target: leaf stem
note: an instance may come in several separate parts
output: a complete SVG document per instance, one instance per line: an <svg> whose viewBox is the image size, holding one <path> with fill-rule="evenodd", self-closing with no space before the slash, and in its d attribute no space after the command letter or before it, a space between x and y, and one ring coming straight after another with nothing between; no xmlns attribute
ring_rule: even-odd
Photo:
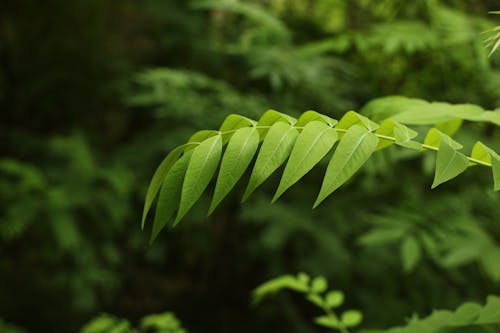
<svg viewBox="0 0 500 333"><path fill-rule="evenodd" d="M350 333L348 329L344 326L339 317L337 316L335 312L331 310L326 307L322 307L325 312L328 316L334 317L337 321L339 326L338 325L338 330L342 333Z"/></svg>
<svg viewBox="0 0 500 333"><path fill-rule="evenodd" d="M491 164L477 159L475 159L469 156L466 156L469 161L473 163L488 167L489 167L493 166ZM382 139L391 141L395 142L398 140L394 137L373 133L380 139ZM421 148L429 150L437 151L439 150L437 147L425 144L422 144ZM348 132L347 131L347 129L340 129L332 127L335 131L342 133ZM268 129L272 127L270 126L262 126L254 125L255 128L262 129ZM231 130L229 131L223 132L219 131L220 135L223 135L235 132L237 130ZM299 129L303 129L305 127L301 126L294 126L292 125L293 128ZM199 142L193 142L193 144L197 144Z"/></svg>

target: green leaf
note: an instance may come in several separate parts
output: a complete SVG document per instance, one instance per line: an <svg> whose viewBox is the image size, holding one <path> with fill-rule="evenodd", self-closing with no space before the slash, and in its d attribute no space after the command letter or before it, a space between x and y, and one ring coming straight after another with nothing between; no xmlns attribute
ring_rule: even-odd
<svg viewBox="0 0 500 333"><path fill-rule="evenodd" d="M364 128L358 125L355 125L349 129L341 140L327 168L326 174L319 194L313 207L316 207L329 195L343 184L362 166L375 150L378 144L378 140L375 134L369 132Z"/></svg>
<svg viewBox="0 0 500 333"><path fill-rule="evenodd" d="M320 316L315 318L315 323L322 326L329 328L337 328L341 325L340 324L337 318L332 315L323 315L325 316Z"/></svg>
<svg viewBox="0 0 500 333"><path fill-rule="evenodd" d="M272 201L276 201L285 191L299 180L317 164L330 150L336 141L338 136L335 130L322 122L316 121L312 121L306 125L298 137L296 141L286 166L277 191Z"/></svg>
<svg viewBox="0 0 500 333"><path fill-rule="evenodd" d="M436 105L434 107L430 107L431 104L429 104L425 107L411 110L397 114L391 117L394 120L401 123L413 125L424 125L442 123L456 118L452 116L447 109L443 108L437 108Z"/></svg>
<svg viewBox="0 0 500 333"><path fill-rule="evenodd" d="M142 218L141 225L141 229L143 229L147 215L150 209L155 198L158 193L167 173L172 166L177 160L187 146L188 145L184 144L176 148L169 153L160 164L154 174L149 185L146 196L145 201Z"/></svg>
<svg viewBox="0 0 500 333"><path fill-rule="evenodd" d="M490 278L494 281L500 281L500 249L496 247L492 247L483 253L480 259L484 270Z"/></svg>
<svg viewBox="0 0 500 333"><path fill-rule="evenodd" d="M441 257L441 262L443 266L450 268L456 267L476 261L480 257L482 252L481 243L473 242L468 242L464 244L460 244L449 251L446 255Z"/></svg>
<svg viewBox="0 0 500 333"><path fill-rule="evenodd" d="M175 163L167 174L163 183L156 208L155 217L150 240L150 243L153 243L159 233L173 216L178 207L181 195L182 186L187 168L193 153L193 149L184 153L184 155Z"/></svg>
<svg viewBox="0 0 500 333"><path fill-rule="evenodd" d="M307 125L309 123L313 121L320 121L332 127L336 124L338 123L338 121L325 115L323 115L315 111L311 110L305 112L300 116L295 125L297 127L303 127Z"/></svg>
<svg viewBox="0 0 500 333"><path fill-rule="evenodd" d="M348 111L340 120L336 127L338 129L348 129L355 125L360 125L364 127L369 131L374 131L380 126L366 117L354 111Z"/></svg>
<svg viewBox="0 0 500 333"><path fill-rule="evenodd" d="M486 163L491 164L491 158L486 145L479 141L477 141L472 150L471 157L472 158L480 161Z"/></svg>
<svg viewBox="0 0 500 333"><path fill-rule="evenodd" d="M490 153L492 164L492 169L494 180L494 191L496 191L500 190L500 156L491 150Z"/></svg>
<svg viewBox="0 0 500 333"><path fill-rule="evenodd" d="M394 135L394 128L396 123L391 119L387 119L382 122L377 130L376 130L375 134L391 137L395 136ZM380 150L385 148L395 143L395 140L391 140L382 138L379 138L379 142L377 146L376 150Z"/></svg>
<svg viewBox="0 0 500 333"><path fill-rule="evenodd" d="M247 127L252 126L256 126L257 122L253 120L243 116L236 114L232 114L227 116L222 124L219 129L220 132L222 132L223 140L223 145L229 141L231 137L232 137L236 130Z"/></svg>
<svg viewBox="0 0 500 333"><path fill-rule="evenodd" d="M301 272L297 274L297 280L306 285L309 283L310 279L310 278L306 273L302 272Z"/></svg>
<svg viewBox="0 0 500 333"><path fill-rule="evenodd" d="M484 112L481 118L486 121L488 121L498 126L500 126L500 109L496 109L495 111L488 111ZM500 37L499 40L500 42Z"/></svg>
<svg viewBox="0 0 500 333"><path fill-rule="evenodd" d="M449 325L458 327L463 326L467 326L475 323L479 316L482 309L481 305L474 303L468 302L461 305L455 311L450 321Z"/></svg>
<svg viewBox="0 0 500 333"><path fill-rule="evenodd" d="M404 96L393 95L395 96L388 96L375 99L370 101L362 108L361 113L369 117L375 121L386 119L399 113L413 109L420 109L428 104L428 102L420 99L409 98Z"/></svg>
<svg viewBox="0 0 500 333"><path fill-rule="evenodd" d="M256 303L260 302L263 298L274 294L284 289L288 289L293 290L299 292L307 292L308 288L307 283L298 279L292 275L284 275L279 277L275 278L264 283L257 287L253 292L253 301Z"/></svg>
<svg viewBox="0 0 500 333"><path fill-rule="evenodd" d="M202 142L195 148L186 173L183 185L179 209L176 219L174 222L174 226L180 221L194 204L198 200L209 183L212 177L215 172L220 160L222 149L222 140L220 134L209 138Z"/></svg>
<svg viewBox="0 0 500 333"><path fill-rule="evenodd" d="M419 261L421 257L421 248L415 238L410 236L410 237L405 238L402 244L401 249L401 256L403 267L406 272L411 272L415 268Z"/></svg>
<svg viewBox="0 0 500 333"><path fill-rule="evenodd" d="M230 115L226 117L219 129L219 131L224 132L225 132L255 125L257 122L249 118L236 114L230 114Z"/></svg>
<svg viewBox="0 0 500 333"><path fill-rule="evenodd" d="M463 120L458 118L459 119L455 119L440 123L436 125L436 128L445 134L449 136L453 136L460 128L463 122Z"/></svg>
<svg viewBox="0 0 500 333"><path fill-rule="evenodd" d="M194 134L189 138L188 143L198 143L202 142L207 139L211 137L215 136L219 134L219 131L211 130L202 130L200 131L199 131ZM193 148L195 147L194 145Z"/></svg>
<svg viewBox="0 0 500 333"><path fill-rule="evenodd" d="M311 291L315 293L320 293L325 292L328 286L327 280L324 277L320 276L319 277L315 277L312 281L311 286Z"/></svg>
<svg viewBox="0 0 500 333"><path fill-rule="evenodd" d="M338 307L343 304L344 300L344 294L340 291L331 291L329 292L328 292L325 298L325 304L328 309L332 309Z"/></svg>
<svg viewBox="0 0 500 333"><path fill-rule="evenodd" d="M278 122L284 122L288 124L293 125L296 123L296 119L278 111L274 110L268 110L262 115L257 124L257 126L272 126ZM270 129L264 128L259 128L259 134L261 138L265 137L269 130Z"/></svg>
<svg viewBox="0 0 500 333"><path fill-rule="evenodd" d="M496 296L488 296L486 305L483 308L478 319L477 318L476 324L500 324L500 297Z"/></svg>
<svg viewBox="0 0 500 333"><path fill-rule="evenodd" d="M491 164L492 172L494 180L494 190L496 191L500 190L500 156L493 150L482 143L478 142L474 145L471 156L474 159L487 163Z"/></svg>
<svg viewBox="0 0 500 333"><path fill-rule="evenodd" d="M430 129L424 141L424 144L435 148L439 148L441 142L444 141L454 149L461 149L462 145L455 141L447 135L435 128L431 128L433 129Z"/></svg>
<svg viewBox="0 0 500 333"><path fill-rule="evenodd" d="M213 211L222 200L231 190L244 173L254 156L259 144L259 136L256 127L245 127L237 130L230 140L223 157L216 185L212 202L208 214L211 214Z"/></svg>
<svg viewBox="0 0 500 333"><path fill-rule="evenodd" d="M437 156L435 176L433 181L432 188L434 188L443 183L454 178L463 172L468 168L469 162L466 156L452 148L447 142L443 140L440 144L439 149Z"/></svg>
<svg viewBox="0 0 500 333"><path fill-rule="evenodd" d="M352 327L356 326L360 324L362 320L362 315L360 311L354 310L348 310L342 314L341 319L342 324L347 327Z"/></svg>
<svg viewBox="0 0 500 333"><path fill-rule="evenodd" d="M379 245L397 241L400 240L403 235L406 231L401 228L385 228L373 230L367 233L360 237L359 243L365 246Z"/></svg>
<svg viewBox="0 0 500 333"><path fill-rule="evenodd" d="M271 175L287 158L289 156L296 138L298 135L298 131L289 124L282 122L276 122L270 129L266 137L265 138L259 153L243 198L244 202L251 193Z"/></svg>
<svg viewBox="0 0 500 333"><path fill-rule="evenodd" d="M412 149L418 150L422 149L422 144L411 139L415 138L418 134L417 132L402 124L395 122L394 132L395 142L397 145Z"/></svg>

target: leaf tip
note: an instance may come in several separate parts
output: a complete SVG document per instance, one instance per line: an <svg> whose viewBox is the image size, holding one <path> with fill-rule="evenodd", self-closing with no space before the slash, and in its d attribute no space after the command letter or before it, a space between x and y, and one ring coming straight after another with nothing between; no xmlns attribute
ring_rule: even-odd
<svg viewBox="0 0 500 333"><path fill-rule="evenodd" d="M323 200L324 199L320 199L319 196L314 203L312 209L314 209L318 206L320 205Z"/></svg>
<svg viewBox="0 0 500 333"><path fill-rule="evenodd" d="M149 246L151 246L153 244L157 237L159 233L160 232L154 232L154 230L151 234L149 241Z"/></svg>
<svg viewBox="0 0 500 333"><path fill-rule="evenodd" d="M142 215L141 224L141 229L143 232L145 225L145 223L147 215L147 211L145 208Z"/></svg>
<svg viewBox="0 0 500 333"><path fill-rule="evenodd" d="M212 202L209 208L206 216L208 217L208 216L212 215L214 211L218 205L218 202L212 201Z"/></svg>
<svg viewBox="0 0 500 333"><path fill-rule="evenodd" d="M278 189L274 196L273 197L271 201L271 203L274 203L275 202L280 198L284 191L283 191L279 189Z"/></svg>

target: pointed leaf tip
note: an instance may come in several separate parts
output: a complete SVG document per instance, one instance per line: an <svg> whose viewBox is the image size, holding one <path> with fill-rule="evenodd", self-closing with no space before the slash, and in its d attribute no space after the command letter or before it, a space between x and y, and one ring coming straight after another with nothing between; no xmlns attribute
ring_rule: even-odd
<svg viewBox="0 0 500 333"><path fill-rule="evenodd" d="M245 172L253 158L257 150L259 142L259 137L257 129L254 127L247 127L239 129L235 132L230 140L222 159L221 166L219 172L213 198L207 215L211 215L217 206L232 189Z"/></svg>
<svg viewBox="0 0 500 333"><path fill-rule="evenodd" d="M272 200L274 202L289 188L302 178L306 174L329 152L338 138L337 132L332 128L324 123L319 121L312 121L306 125L298 137L296 141L286 166L278 188Z"/></svg>
<svg viewBox="0 0 500 333"><path fill-rule="evenodd" d="M156 208L154 221L150 240L150 244L152 244L160 232L172 218L177 209L181 194L182 185L189 162L193 153L192 149L183 155L171 168L167 174L162 185Z"/></svg>
<svg viewBox="0 0 500 333"><path fill-rule="evenodd" d="M269 131L265 138L256 160L251 176L243 197L243 202L247 199L254 190L260 185L277 169L283 164L290 154L297 136L298 136L298 131L289 124L282 122L276 122L269 130Z"/></svg>
<svg viewBox="0 0 500 333"><path fill-rule="evenodd" d="M155 198L160 190L166 175L170 169L177 160L182 153L186 147L186 143L182 145L177 147L168 154L160 164L154 174L150 182L147 192L144 205L141 223L141 230L144 230L145 222L146 218Z"/></svg>
<svg viewBox="0 0 500 333"><path fill-rule="evenodd" d="M329 164L318 196L313 206L313 210L316 207L327 197L346 182L367 160L375 150L378 144L378 139L376 135L370 132L365 128L358 125L354 125L347 131L341 140Z"/></svg>
<svg viewBox="0 0 500 333"><path fill-rule="evenodd" d="M179 222L191 208L200 197L212 178L216 170L220 160L222 149L222 139L220 134L207 139L202 142L194 150L187 169L182 188L179 209L175 220L172 226L176 226Z"/></svg>
<svg viewBox="0 0 500 333"><path fill-rule="evenodd" d="M441 140L437 156L436 165L435 175L433 183L431 187L433 189L441 184L454 178L466 170L469 166L469 162L466 156L456 150L449 144L445 140Z"/></svg>

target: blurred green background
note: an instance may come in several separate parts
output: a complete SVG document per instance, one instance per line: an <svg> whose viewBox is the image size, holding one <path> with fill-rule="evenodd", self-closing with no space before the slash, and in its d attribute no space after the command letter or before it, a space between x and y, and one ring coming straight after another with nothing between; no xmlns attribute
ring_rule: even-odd
<svg viewBox="0 0 500 333"><path fill-rule="evenodd" d="M7 322L27 332L77 332L83 324L103 311L134 321L150 313L173 310L190 332L323 332L309 322L314 309L287 293L254 309L250 304L250 291L260 283L276 275L302 271L326 276L334 288L347 292L347 305L361 309L365 316L364 327L385 327L399 324L414 311L425 315L435 308L452 308L466 300L483 301L487 294L500 293L500 208L498 194L492 193L489 173L473 170L432 192L433 154L423 155L392 149L376 154L355 178L318 209L310 208L321 183L322 167L310 174L274 205L269 204L278 176L268 181L245 205L240 204L244 181L210 218L205 217L209 199L203 200L176 230L162 233L153 246L148 246L148 230L140 232L142 203L152 173L167 151L184 142L195 130L216 128L229 113L238 113L256 119L269 107L294 116L310 108L338 119L349 109L360 110L369 100L386 95L399 95L457 103L475 103L492 110L500 107L500 51L489 57L482 32L498 24L500 16L488 15L488 11L500 10L499 0L257 0L197 1L175 0L2 0L0 7L0 326ZM479 138L499 151L500 133L493 125L470 124L458 135L467 145ZM410 237L417 244L413 259L401 257L400 248Z"/></svg>

